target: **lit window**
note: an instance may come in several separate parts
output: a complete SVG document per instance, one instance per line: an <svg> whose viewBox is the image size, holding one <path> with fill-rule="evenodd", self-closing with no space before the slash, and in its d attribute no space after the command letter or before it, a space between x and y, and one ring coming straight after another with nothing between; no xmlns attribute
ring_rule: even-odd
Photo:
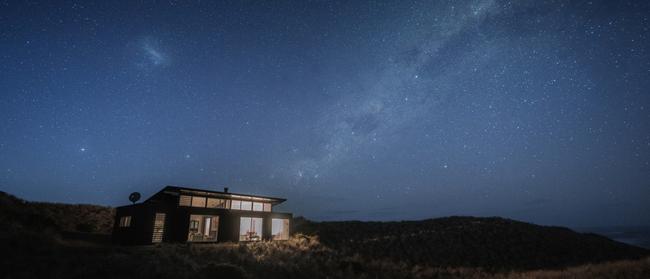
<svg viewBox="0 0 650 279"><path fill-rule="evenodd" d="M289 219L274 219L276 218L272 219L272 240L288 240L289 238Z"/></svg>
<svg viewBox="0 0 650 279"><path fill-rule="evenodd" d="M155 215L153 231L152 240L153 243L158 243L162 242L164 233L164 227L166 214L164 213L156 213Z"/></svg>
<svg viewBox="0 0 650 279"><path fill-rule="evenodd" d="M187 240L191 242L196 242L217 241L218 228L219 224L219 216L209 215L190 215L190 225Z"/></svg>
<svg viewBox="0 0 650 279"><path fill-rule="evenodd" d="M240 231L239 236L240 234L239 241L257 241L261 240L262 236L262 228L263 218L241 217L240 220Z"/></svg>
<svg viewBox="0 0 650 279"><path fill-rule="evenodd" d="M248 211L252 210L252 202L250 201L242 201L241 204L241 210L248 210Z"/></svg>
<svg viewBox="0 0 650 279"><path fill-rule="evenodd" d="M271 212L272 211L272 207L270 203L264 203L263 207L264 205L264 207L263 211L267 212Z"/></svg>
<svg viewBox="0 0 650 279"><path fill-rule="evenodd" d="M235 209L240 210L241 208L241 201L237 200L232 200L231 205L231 209Z"/></svg>
<svg viewBox="0 0 650 279"><path fill-rule="evenodd" d="M253 205L253 211L263 211L263 205L262 203L254 202Z"/></svg>
<svg viewBox="0 0 650 279"><path fill-rule="evenodd" d="M121 227L130 227L131 225L131 216L124 216L120 218L119 225Z"/></svg>
<svg viewBox="0 0 650 279"><path fill-rule="evenodd" d="M206 198L204 197L192 197L192 201L191 203L192 207L205 207L206 205Z"/></svg>
<svg viewBox="0 0 650 279"><path fill-rule="evenodd" d="M191 206L191 201L192 197L190 196L185 195L181 195L179 198L179 206Z"/></svg>
<svg viewBox="0 0 650 279"><path fill-rule="evenodd" d="M227 208L226 200L220 199L208 198L207 201L207 207L210 208Z"/></svg>

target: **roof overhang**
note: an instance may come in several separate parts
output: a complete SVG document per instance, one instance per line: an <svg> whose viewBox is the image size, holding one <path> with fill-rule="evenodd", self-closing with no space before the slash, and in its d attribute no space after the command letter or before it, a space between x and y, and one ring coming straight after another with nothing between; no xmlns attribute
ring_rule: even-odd
<svg viewBox="0 0 650 279"><path fill-rule="evenodd" d="M264 196L244 194L224 192L207 190L184 187L174 186L167 186L156 194L154 196L160 193L175 195L178 195L182 194L187 195L209 197L227 199L240 200L270 203L276 205L287 200L282 198Z"/></svg>

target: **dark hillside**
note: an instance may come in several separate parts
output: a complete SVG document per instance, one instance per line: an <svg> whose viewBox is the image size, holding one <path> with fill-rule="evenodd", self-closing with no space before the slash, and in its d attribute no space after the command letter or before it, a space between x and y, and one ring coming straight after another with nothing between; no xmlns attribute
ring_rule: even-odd
<svg viewBox="0 0 650 279"><path fill-rule="evenodd" d="M8 228L19 229L24 229L34 231L49 229L59 232L78 232L101 233L107 234L111 232L113 223L114 209L109 207L83 204L67 204L57 203L27 202L12 195L0 191L0 223Z"/></svg>
<svg viewBox="0 0 650 279"><path fill-rule="evenodd" d="M555 268L591 263L624 259L636 259L648 255L648 250L614 241L598 235L577 233L567 228L542 226L500 218L449 217L417 221L387 222L360 222L356 221L338 222L313 222L297 218L294 223L294 232L318 235L323 244L345 254L357 254L375 258L385 258L415 264L442 267L480 267L496 270Z"/></svg>

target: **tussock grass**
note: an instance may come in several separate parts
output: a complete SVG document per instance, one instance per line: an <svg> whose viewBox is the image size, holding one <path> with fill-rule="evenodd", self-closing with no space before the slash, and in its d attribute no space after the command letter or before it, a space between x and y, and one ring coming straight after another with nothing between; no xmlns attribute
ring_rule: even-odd
<svg viewBox="0 0 650 279"><path fill-rule="evenodd" d="M31 238L25 234L23 239L2 239L4 257L0 266L6 278L193 278L416 278L498 278L502 279L529 278L646 278L650 271L650 258L586 265L557 270L543 270L512 272L494 272L482 268L462 267L436 267L425 265L414 265L407 262L356 253L349 255L323 245L317 237L298 235L287 241L246 243L198 244L163 244L152 246L125 247L93 244L84 245L80 242Z"/></svg>
<svg viewBox="0 0 650 279"><path fill-rule="evenodd" d="M501 274L495 277L506 279L527 279L531 278L550 279L570 278L579 279L604 278L650 278L650 257L638 260L627 260L612 262L597 264L591 264L575 267L568 268L563 270L542 270L527 272L506 274L506 275Z"/></svg>
<svg viewBox="0 0 650 279"><path fill-rule="evenodd" d="M638 259L650 256L650 252L645 249L614 241L599 235L575 232L567 228L537 225L496 217L487 218L465 217L458 216L416 221L386 222L360 222L356 221L334 222L313 222L305 219L295 218L293 231L318 235L323 244L346 255L350 256L356 253L374 258L405 262L412 266L453 267L479 267L494 272L517 270L555 269L586 264L631 259Z"/></svg>

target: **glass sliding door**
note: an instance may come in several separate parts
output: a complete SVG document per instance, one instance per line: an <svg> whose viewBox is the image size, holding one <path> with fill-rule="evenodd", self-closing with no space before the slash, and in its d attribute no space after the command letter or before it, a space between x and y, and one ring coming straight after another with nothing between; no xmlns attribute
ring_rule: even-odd
<svg viewBox="0 0 650 279"><path fill-rule="evenodd" d="M190 215L190 218L188 235L187 242L213 242L217 241L219 220L219 216L207 215L193 215Z"/></svg>
<svg viewBox="0 0 650 279"><path fill-rule="evenodd" d="M244 217L240 217L240 226L239 241L258 241L262 239L262 230L263 218Z"/></svg>
<svg viewBox="0 0 650 279"><path fill-rule="evenodd" d="M272 240L288 240L289 238L289 219L274 219L276 218L272 219Z"/></svg>

